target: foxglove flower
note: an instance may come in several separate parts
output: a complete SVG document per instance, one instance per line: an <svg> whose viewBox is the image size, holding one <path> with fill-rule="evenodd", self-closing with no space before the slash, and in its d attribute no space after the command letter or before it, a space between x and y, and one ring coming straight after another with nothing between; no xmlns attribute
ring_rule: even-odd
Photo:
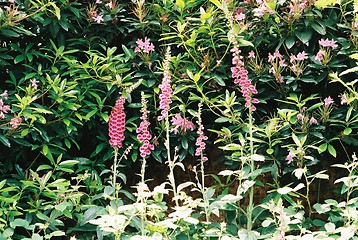
<svg viewBox="0 0 358 240"><path fill-rule="evenodd" d="M257 110L256 109L256 107L252 104L255 104L259 102L259 100L255 98L251 97L255 94L257 94L257 90L256 89L251 83L251 81L248 76L248 72L244 67L244 63L242 59L243 58L240 54L241 51L235 46L231 51L233 54L232 65L233 63L234 67L231 67L232 76L234 79L234 83L239 85L243 96L245 100L245 107L249 108L253 111Z"/></svg>
<svg viewBox="0 0 358 240"><path fill-rule="evenodd" d="M168 49L163 65L163 71L164 69L162 82L159 86L161 92L159 96L160 101L159 105L159 109L161 109L161 114L158 118L159 122L160 121L166 118L168 114L169 108L170 110L170 105L172 102L171 98L173 90L172 91L171 84L170 67L169 65L171 57L170 53L170 49Z"/></svg>
<svg viewBox="0 0 358 240"><path fill-rule="evenodd" d="M203 161L207 161L209 159L205 156L202 156L203 154L203 150L204 152L206 144L204 141L208 139L208 137L204 135L204 127L202 123L201 114L201 102L199 105L199 109L198 114L199 118L197 122L198 126L198 130L197 131L198 137L195 144L197 147L195 153L196 156L201 156L201 160Z"/></svg>
<svg viewBox="0 0 358 240"><path fill-rule="evenodd" d="M142 143L142 145L139 149L141 157L145 157L149 155L152 149L153 151L154 149L154 145L150 143L150 141L152 137L148 129L149 125L150 127L150 122L147 120L148 116L148 111L146 107L147 103L147 101L144 96L144 93L142 93L142 113L141 120L142 120L139 127L136 131L138 140Z"/></svg>
<svg viewBox="0 0 358 240"><path fill-rule="evenodd" d="M125 99L123 96L120 96L111 112L109 120L109 135L110 139L109 141L110 145L114 148L120 148L122 147L122 143L125 137L124 135L125 127L125 123L126 115L124 111L124 107Z"/></svg>

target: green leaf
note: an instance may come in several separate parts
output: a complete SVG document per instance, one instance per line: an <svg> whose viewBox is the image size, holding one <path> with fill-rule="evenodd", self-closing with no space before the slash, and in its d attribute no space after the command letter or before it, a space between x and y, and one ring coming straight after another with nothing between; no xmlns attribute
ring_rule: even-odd
<svg viewBox="0 0 358 240"><path fill-rule="evenodd" d="M9 141L4 135L0 135L0 142L2 142L5 146L10 147L11 145Z"/></svg>
<svg viewBox="0 0 358 240"><path fill-rule="evenodd" d="M211 0L209 1L216 5L219 9L223 9L222 3L218 0Z"/></svg>
<svg viewBox="0 0 358 240"><path fill-rule="evenodd" d="M352 129L350 128L346 128L345 130L344 128L343 134L345 135L349 135L352 131Z"/></svg>
<svg viewBox="0 0 358 240"><path fill-rule="evenodd" d="M20 35L14 31L9 29L2 29L4 28L0 29L0 31L1 35L5 35L7 37L19 37Z"/></svg>
<svg viewBox="0 0 358 240"><path fill-rule="evenodd" d="M181 143L182 147L186 150L188 149L188 139L185 137L183 137Z"/></svg>
<svg viewBox="0 0 358 240"><path fill-rule="evenodd" d="M291 49L295 44L295 37L293 36L288 37L285 41L285 43L288 49Z"/></svg>
<svg viewBox="0 0 358 240"><path fill-rule="evenodd" d="M330 144L328 144L328 152L334 157L336 157L337 153L336 155L336 151L334 147Z"/></svg>
<svg viewBox="0 0 358 240"><path fill-rule="evenodd" d="M185 1L183 0L176 0L176 5L181 9L179 10L183 10L185 7Z"/></svg>
<svg viewBox="0 0 358 240"><path fill-rule="evenodd" d="M315 22L314 22L312 23L311 24L312 28L318 33L322 35L326 35L326 31L325 27L324 27L321 25Z"/></svg>
<svg viewBox="0 0 358 240"><path fill-rule="evenodd" d="M327 8L328 6L332 6L336 4L337 2L337 0L317 0L315 4L314 5L318 8Z"/></svg>
<svg viewBox="0 0 358 240"><path fill-rule="evenodd" d="M14 221L10 222L10 227L14 228L19 227L24 227L25 229L29 226L29 222L27 220L23 219L15 219Z"/></svg>
<svg viewBox="0 0 358 240"><path fill-rule="evenodd" d="M303 32L297 32L295 33L298 39L303 43L307 45L308 45L308 43L312 37L313 33L311 30L307 30Z"/></svg>
<svg viewBox="0 0 358 240"><path fill-rule="evenodd" d="M270 148L266 150L266 153L270 155L274 153L274 149Z"/></svg>
<svg viewBox="0 0 358 240"><path fill-rule="evenodd" d="M319 152L322 153L326 151L327 149L328 144L326 143L322 144L317 148L319 148Z"/></svg>

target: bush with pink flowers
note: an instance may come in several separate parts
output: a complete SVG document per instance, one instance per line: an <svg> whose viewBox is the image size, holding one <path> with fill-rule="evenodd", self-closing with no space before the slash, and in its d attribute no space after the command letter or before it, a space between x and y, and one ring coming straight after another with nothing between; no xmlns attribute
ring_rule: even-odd
<svg viewBox="0 0 358 240"><path fill-rule="evenodd" d="M358 58L358 1L290 0L150 0L93 0L89 1L61 0L2 0L0 4L0 75L0 239L334 239L358 239L358 160L356 156L358 120L357 66Z"/></svg>

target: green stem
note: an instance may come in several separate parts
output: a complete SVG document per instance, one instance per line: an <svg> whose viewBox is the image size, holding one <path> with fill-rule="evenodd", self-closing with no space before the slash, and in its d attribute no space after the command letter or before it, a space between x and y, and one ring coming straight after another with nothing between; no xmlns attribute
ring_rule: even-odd
<svg viewBox="0 0 358 240"><path fill-rule="evenodd" d="M172 161L171 158L170 146L169 135L169 120L168 113L165 118L166 133L166 137L165 146L167 150L167 154L169 169L169 179L171 186L172 184L173 193L175 200L176 207L177 206L179 206L177 195L176 185L175 181L174 170L175 164L175 160Z"/></svg>
<svg viewBox="0 0 358 240"><path fill-rule="evenodd" d="M209 220L209 215L208 208L209 202L207 198L207 194L205 188L205 176L204 165L204 161L202 160L203 156L202 155L200 160L201 164L201 190L203 197L204 205L204 209L206 218L206 222L209 223L210 219Z"/></svg>
<svg viewBox="0 0 358 240"><path fill-rule="evenodd" d="M114 149L114 157L113 170L113 174L112 185L114 189L114 192L113 193L115 198L116 190L116 185L117 169L118 153L118 149L116 146Z"/></svg>
<svg viewBox="0 0 358 240"><path fill-rule="evenodd" d="M252 219L254 204L253 200L254 198L254 187L253 185L250 189L249 196L249 203L247 209L247 230L250 231L252 230L253 224ZM249 121L249 134L250 138L249 142L250 150L250 155L251 157L254 153L253 136L253 122L252 111L250 107L249 110L249 115L248 113ZM250 173L254 172L255 168L255 164L254 160L250 157Z"/></svg>

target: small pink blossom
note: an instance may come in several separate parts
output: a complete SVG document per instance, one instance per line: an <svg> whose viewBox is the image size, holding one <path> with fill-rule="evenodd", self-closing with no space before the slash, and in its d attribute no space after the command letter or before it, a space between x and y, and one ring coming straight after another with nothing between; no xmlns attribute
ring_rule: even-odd
<svg viewBox="0 0 358 240"><path fill-rule="evenodd" d="M10 3L15 3L15 0L9 0Z"/></svg>
<svg viewBox="0 0 358 240"><path fill-rule="evenodd" d="M307 59L308 58L307 53L303 51L303 52L298 53L296 57L296 59L301 61Z"/></svg>
<svg viewBox="0 0 358 240"><path fill-rule="evenodd" d="M310 122L311 125L317 125L317 120L313 117L311 117Z"/></svg>
<svg viewBox="0 0 358 240"><path fill-rule="evenodd" d="M246 17L246 15L245 14L241 12L241 13L236 14L235 16L235 20L240 21L244 20Z"/></svg>
<svg viewBox="0 0 358 240"><path fill-rule="evenodd" d="M13 129L17 129L19 125L22 121L22 118L20 117L15 117L10 120L10 124L12 128Z"/></svg>
<svg viewBox="0 0 358 240"><path fill-rule="evenodd" d="M254 51L250 51L248 57L249 58L255 58L255 52Z"/></svg>
<svg viewBox="0 0 358 240"><path fill-rule="evenodd" d="M329 96L325 98L324 101L324 106L327 107L334 103L334 100Z"/></svg>
<svg viewBox="0 0 358 240"><path fill-rule="evenodd" d="M299 120L303 120L304 118L304 117L300 112L298 115L297 113L297 117Z"/></svg>
<svg viewBox="0 0 358 240"><path fill-rule="evenodd" d="M286 157L287 162L288 160L288 164L289 164L293 161L296 156L295 152L293 150L289 150L289 153Z"/></svg>
<svg viewBox="0 0 358 240"><path fill-rule="evenodd" d="M0 93L0 97L4 98L5 99L9 98L8 97L8 90L5 90L1 95Z"/></svg>
<svg viewBox="0 0 358 240"><path fill-rule="evenodd" d="M144 40L144 41L141 39L139 39L136 41L137 45L138 46L136 46L134 51L137 52L143 51L145 53L149 53L153 51L155 47L154 47L153 43L151 43L149 38L145 37Z"/></svg>
<svg viewBox="0 0 358 240"><path fill-rule="evenodd" d="M348 97L346 93L345 93L341 95L341 105L347 104L348 102Z"/></svg>
<svg viewBox="0 0 358 240"><path fill-rule="evenodd" d="M37 89L38 86L37 83L40 82L35 79L31 79L30 82L31 82L31 86L35 89Z"/></svg>
<svg viewBox="0 0 358 240"><path fill-rule="evenodd" d="M338 47L338 46L334 40L329 40L328 38L324 40L324 39L319 40L319 45L321 45L323 47L331 47L333 49L337 47Z"/></svg>
<svg viewBox="0 0 358 240"><path fill-rule="evenodd" d="M102 0L96 0L96 4L101 4L102 2Z"/></svg>
<svg viewBox="0 0 358 240"><path fill-rule="evenodd" d="M1 100L0 98L0 119L4 119L5 117L4 113L5 114L8 113L9 109L10 111L10 107L9 105L5 105L2 98Z"/></svg>
<svg viewBox="0 0 358 240"><path fill-rule="evenodd" d="M195 128L195 126L193 122L184 118L178 113L173 117L172 117L171 121L174 126L175 126L171 131L175 133L176 135L179 131L179 127L184 134L185 134L188 129L191 131L193 131Z"/></svg>
<svg viewBox="0 0 358 240"><path fill-rule="evenodd" d="M111 1L106 4L104 5L110 9L114 8L113 7L112 1Z"/></svg>
<svg viewBox="0 0 358 240"><path fill-rule="evenodd" d="M96 23L100 23L103 22L103 16L99 15L95 15L93 18L93 19Z"/></svg>
<svg viewBox="0 0 358 240"><path fill-rule="evenodd" d="M321 50L319 50L315 57L315 60L319 62L320 63L321 63L325 54L325 51Z"/></svg>

